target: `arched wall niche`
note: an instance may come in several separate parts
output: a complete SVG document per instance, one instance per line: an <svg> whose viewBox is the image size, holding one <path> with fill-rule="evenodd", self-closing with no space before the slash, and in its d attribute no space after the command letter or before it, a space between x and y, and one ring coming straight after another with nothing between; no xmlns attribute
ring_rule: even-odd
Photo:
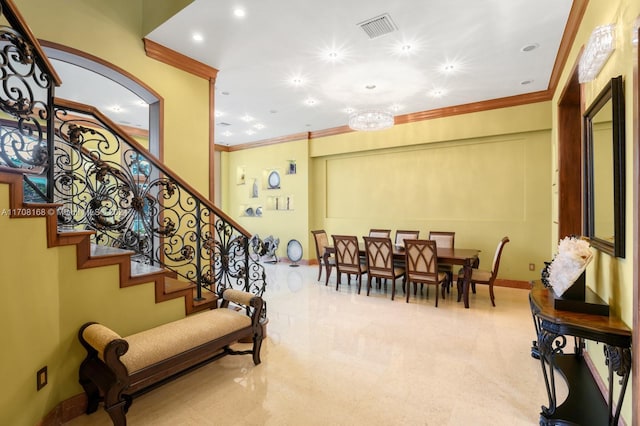
<svg viewBox="0 0 640 426"><path fill-rule="evenodd" d="M151 88L130 74L115 65L82 51L55 43L46 41L40 40L43 49L50 60L57 61L69 64L82 70L95 81L96 77L106 85L118 87L124 97L131 100L136 98L144 102L147 106L148 113L140 121L146 121L137 124L136 128L148 132L149 151L159 159L163 161L163 152L162 129L163 99ZM105 100L99 98L100 90L96 90L97 96L89 101L85 99L73 99L73 96L67 99L96 106L106 115L118 122L109 111L104 111L101 105L105 105ZM63 87L65 83L64 70L60 75Z"/></svg>

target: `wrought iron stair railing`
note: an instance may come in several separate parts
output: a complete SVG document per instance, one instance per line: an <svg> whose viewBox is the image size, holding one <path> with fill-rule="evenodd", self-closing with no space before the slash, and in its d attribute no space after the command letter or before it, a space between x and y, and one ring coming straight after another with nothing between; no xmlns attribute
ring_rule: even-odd
<svg viewBox="0 0 640 426"><path fill-rule="evenodd" d="M251 254L249 233L160 162L135 140L127 135L105 116L92 107L65 100L55 99L54 124L53 182L54 201L64 206L58 210L60 227L88 229L95 231L95 243L134 251L136 261L169 269L185 280L195 283L198 287L198 298L202 289L218 292L226 288L240 288L258 295L263 295L266 283L264 267Z"/></svg>
<svg viewBox="0 0 640 426"><path fill-rule="evenodd" d="M0 11L10 26L0 25L0 133L0 169L23 173L25 182L25 201L59 203L58 221L60 230L92 230L94 244L117 247L134 251L134 261L167 268L183 279L197 285L197 299L206 291L219 292L227 288L237 288L262 296L266 285L265 270L251 250L249 233L157 159L145 148L93 107L54 98L54 88L60 81L40 47L10 0L0 0Z"/></svg>

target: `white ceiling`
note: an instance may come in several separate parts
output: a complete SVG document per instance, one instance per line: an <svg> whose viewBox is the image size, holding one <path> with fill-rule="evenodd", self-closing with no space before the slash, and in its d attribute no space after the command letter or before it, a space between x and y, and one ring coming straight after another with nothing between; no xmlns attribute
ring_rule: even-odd
<svg viewBox="0 0 640 426"><path fill-rule="evenodd" d="M398 115L546 90L571 6L571 0L384 0L327 0L319 1L291 0L196 0L145 37L219 70L216 82L216 111L215 142L221 145L235 145L347 125L349 114L346 109L386 108L397 107L393 114ZM358 23L387 13L398 30L371 39ZM235 7L244 8L245 18L236 18L233 13ZM297 77L305 83L297 86L291 82ZM409 54L403 54L401 48L410 44ZM332 63L329 52L337 52L338 56ZM532 51L523 51L524 46L537 46ZM193 34L201 35L202 41L194 41ZM453 71L445 72L445 66L453 66ZM241 118L251 116L253 121L246 122ZM60 72L65 87L65 72ZM111 112L104 113L119 121ZM128 118L135 125L138 119ZM305 103L312 98L313 106Z"/></svg>

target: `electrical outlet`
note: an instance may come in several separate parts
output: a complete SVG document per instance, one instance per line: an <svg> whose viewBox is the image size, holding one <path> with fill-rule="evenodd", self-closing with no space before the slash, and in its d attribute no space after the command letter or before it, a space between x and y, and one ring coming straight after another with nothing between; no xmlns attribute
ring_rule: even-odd
<svg viewBox="0 0 640 426"><path fill-rule="evenodd" d="M48 378L47 366L44 366L42 369L38 370L37 375L37 391L41 390L46 384L47 386Z"/></svg>
<svg viewBox="0 0 640 426"><path fill-rule="evenodd" d="M535 264L533 263L529 263L529 269L530 271L534 271L535 269Z"/></svg>

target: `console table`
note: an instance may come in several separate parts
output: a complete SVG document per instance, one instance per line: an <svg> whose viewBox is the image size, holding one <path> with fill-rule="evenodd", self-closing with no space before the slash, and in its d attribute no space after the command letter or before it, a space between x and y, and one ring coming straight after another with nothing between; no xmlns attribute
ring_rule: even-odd
<svg viewBox="0 0 640 426"><path fill-rule="evenodd" d="M631 369L631 330L617 317L579 313L554 309L553 296L552 291L544 287L541 282L536 282L530 292L529 297L537 338L532 348L532 356L540 359L550 405L543 406L540 415L540 425L617 425ZM605 358L608 369L608 397L606 401L602 395L583 358L584 339L603 343ZM561 405L557 405L554 370L558 369L567 381L569 392L567 398ZM614 373L621 377L619 381L620 389L614 411ZM567 336L574 336L574 353L563 353L567 343Z"/></svg>

